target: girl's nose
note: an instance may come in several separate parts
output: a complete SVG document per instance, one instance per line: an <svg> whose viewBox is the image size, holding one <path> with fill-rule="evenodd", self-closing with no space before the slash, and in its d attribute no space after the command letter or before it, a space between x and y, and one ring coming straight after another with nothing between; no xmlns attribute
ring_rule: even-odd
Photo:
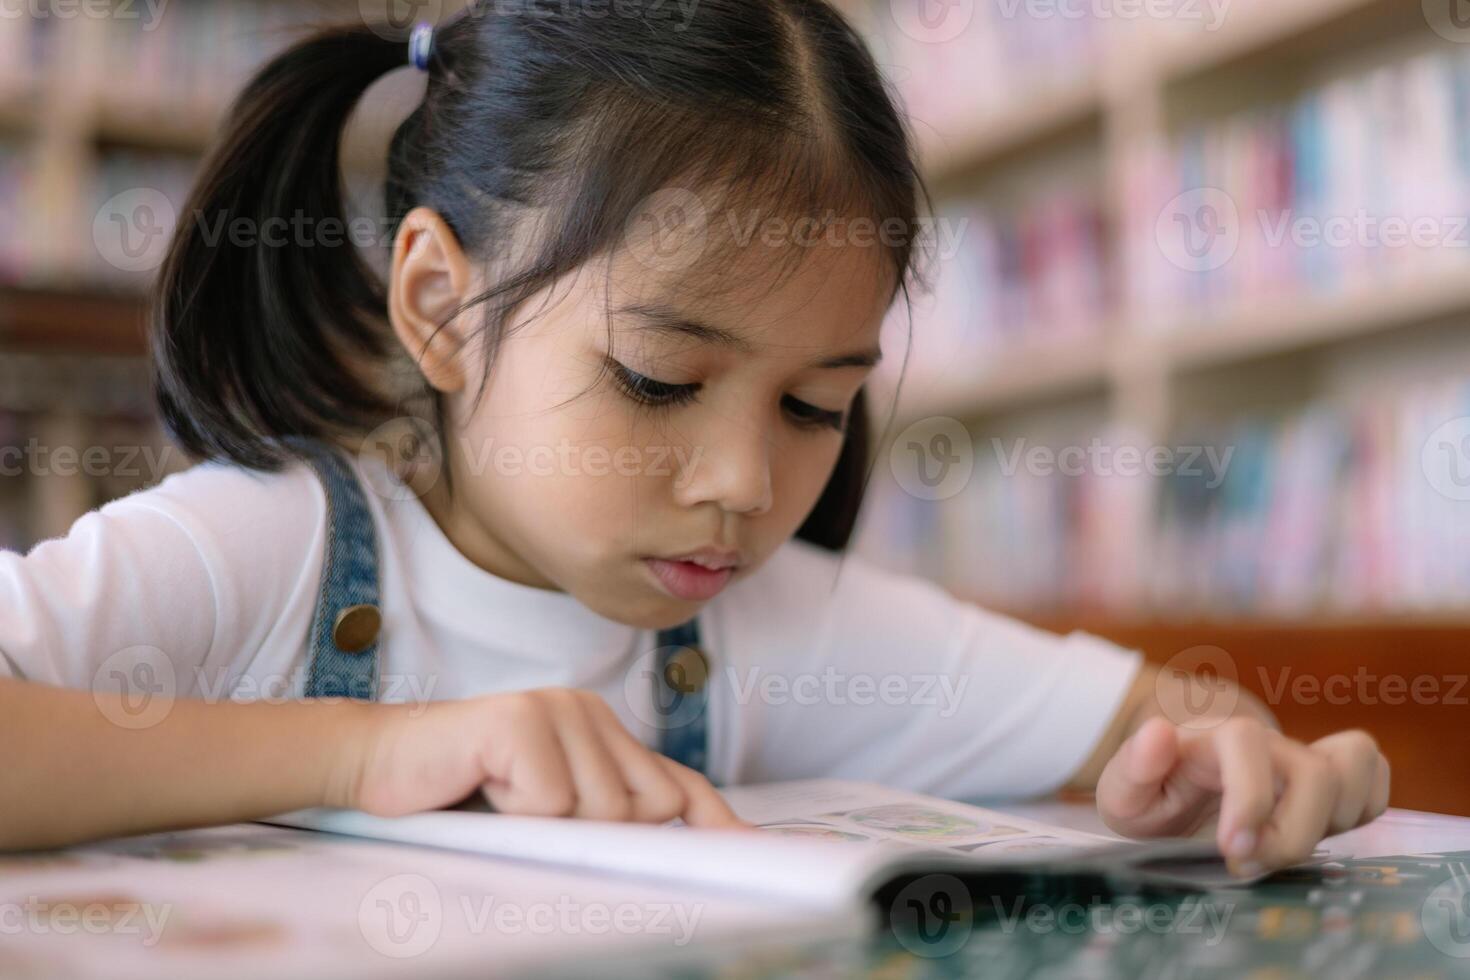
<svg viewBox="0 0 1470 980"><path fill-rule="evenodd" d="M685 470L676 476L675 497L680 506L692 507L713 502L726 512L755 515L765 513L773 505L770 460L770 439L764 428L747 419L719 419L701 430L702 439L691 448Z"/></svg>

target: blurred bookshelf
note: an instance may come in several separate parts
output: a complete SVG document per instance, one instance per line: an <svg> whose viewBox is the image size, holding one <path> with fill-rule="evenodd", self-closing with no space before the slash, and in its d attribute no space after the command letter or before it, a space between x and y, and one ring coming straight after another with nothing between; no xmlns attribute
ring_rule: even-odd
<svg viewBox="0 0 1470 980"><path fill-rule="evenodd" d="M907 22L889 3L852 0L843 7L869 36L912 119L940 219L931 243L936 290L891 315L884 349L910 349L900 388L894 357L882 382L896 413L879 452L857 547L883 565L935 579L957 595L1056 631L1087 630L1141 650L1157 664L1212 645L1293 734L1310 738L1353 726L1372 730L1396 763L1395 803L1470 814L1470 791L1415 763L1470 747L1458 734L1470 631L1470 110L1470 30L1425 4L1383 0L1236 0L1214 26L1181 15L1204 4L1173 4L1177 17L1061 17L1061 5L979 2L964 30ZM1377 685L1437 681L1441 691L1424 698L1282 696L1281 676L1338 681L1361 674ZM1058 221L1057 200L1095 218ZM1095 306L1086 318L1057 294ZM1156 451L1161 465L1123 467ZM946 485L940 458L961 474ZM1028 72L1027 61L1062 69Z"/></svg>
<svg viewBox="0 0 1470 980"><path fill-rule="evenodd" d="M0 460L7 461L0 484L0 548L24 549L65 531L83 512L186 466L155 421L148 385L144 295L185 201L198 167L249 72L311 24L358 18L361 5L341 0L194 0L184 5L88 4L85 9L39 1L0 19ZM398 80L395 92L355 119L342 150L349 186L359 186L381 173L389 133L414 99L414 81ZM129 234L156 247L141 258L128 249ZM89 450L104 466L78 462Z"/></svg>
<svg viewBox="0 0 1470 980"><path fill-rule="evenodd" d="M972 436L977 475L951 499L926 500L887 480L867 518L861 545L882 560L936 577L963 594L1040 619L1309 621L1350 611L1390 620L1427 613L1470 623L1470 564L1414 550L1449 551L1470 505L1433 492L1420 470L1417 435L1470 412L1470 251L1461 216L1470 212L1470 42L1435 31L1421 5L1372 0L1304 0L1230 3L1216 26L1182 16L1109 18L1026 15L1027 4L979 3L964 30L943 41L914 30L886 4L851 0L844 8L870 37L911 116L937 199L937 290L891 318L889 344L913 344L890 437L933 415L957 418ZM1183 565L1211 567L1218 527L1177 544L1190 521L1226 523L1271 565L1273 504L1311 439L1334 439L1320 454L1338 460L1310 490L1326 510L1360 478L1421 507L1435 534L1405 535L1414 514L1373 515L1402 554L1381 578L1420 576L1413 562L1434 566L1432 586L1337 593L1324 548L1342 549L1347 520L1319 531L1314 558L1296 555L1299 597L1267 569L1242 570L1248 585L1220 598L1210 577L1187 604L1158 583L1184 581ZM1234 446L1240 471L1201 494L1194 516L1180 513L1178 479L995 473L995 439L1063 449L1101 440L1110 447ZM1440 219L1438 244L1300 244L1297 221L1311 231L1363 210L1371 218ZM1235 211L1234 233L1215 254L1193 254L1172 241L1168 218L1189 222L1211 207ZM1102 234L1084 235L1055 218L1057 199L1085 202ZM1069 68L1036 76L1006 63L1034 57L1042 47ZM1365 442L1374 413L1414 417L1389 438ZM1082 319L1056 296L1083 298L1098 314ZM1388 561L1365 545L1338 563ZM1386 360L1395 363L1392 379L1374 375ZM1382 456L1374 467L1357 458L1374 449ZM1186 557L1157 565L1172 547Z"/></svg>

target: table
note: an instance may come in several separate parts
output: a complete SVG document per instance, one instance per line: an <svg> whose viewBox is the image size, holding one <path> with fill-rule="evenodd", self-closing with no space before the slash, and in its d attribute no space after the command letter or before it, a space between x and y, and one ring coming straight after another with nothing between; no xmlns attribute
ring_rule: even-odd
<svg viewBox="0 0 1470 980"><path fill-rule="evenodd" d="M1113 895L1104 903L973 909L944 930L920 937L894 930L876 937L844 930L726 935L650 954L629 936L555 933L497 935L492 958L482 936L437 930L430 946L418 951L385 939L372 911L386 900L410 915L429 912L404 880L433 878L435 900L447 904L492 888L524 902L565 892L569 873L526 866L508 880L501 866L493 882L476 876L473 863L454 853L250 824L140 836L53 852L0 856L0 976L7 978L140 977L157 978L447 977L492 975L678 977L961 977L982 968L985 976L1127 977L1470 976L1470 820L1393 809L1373 825L1325 842L1343 861L1285 874L1257 888L1183 897ZM1043 803L1006 809L1049 822L1097 832L1096 811L1082 803ZM647 908L670 895L658 884L618 881L609 893ZM738 924L743 908L734 900L718 909L722 921ZM572 960L548 966L548 952Z"/></svg>

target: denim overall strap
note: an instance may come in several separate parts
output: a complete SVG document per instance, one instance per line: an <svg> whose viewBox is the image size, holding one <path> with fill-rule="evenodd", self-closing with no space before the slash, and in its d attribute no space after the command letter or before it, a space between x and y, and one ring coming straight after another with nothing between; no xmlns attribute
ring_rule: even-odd
<svg viewBox="0 0 1470 980"><path fill-rule="evenodd" d="M655 704L659 706L666 722L660 729L660 753L703 774L707 764L707 721L709 662L701 646L697 618L683 624L659 631L657 641L657 663L655 673Z"/></svg>
<svg viewBox="0 0 1470 980"><path fill-rule="evenodd" d="M378 683L378 630L380 623L377 544L372 516L357 478L340 450L317 440L290 439L301 451L325 487L327 503L327 534L318 597L311 625L305 697L346 697L369 701L376 700Z"/></svg>

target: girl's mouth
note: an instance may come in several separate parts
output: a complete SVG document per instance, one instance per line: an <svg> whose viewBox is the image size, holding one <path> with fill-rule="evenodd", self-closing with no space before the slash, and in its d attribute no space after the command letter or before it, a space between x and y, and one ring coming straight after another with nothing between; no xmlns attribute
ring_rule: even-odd
<svg viewBox="0 0 1470 980"><path fill-rule="evenodd" d="M711 598L720 592L733 576L734 568L710 569L694 562L653 558L644 558L644 562L661 588L673 597L689 601L703 601Z"/></svg>

